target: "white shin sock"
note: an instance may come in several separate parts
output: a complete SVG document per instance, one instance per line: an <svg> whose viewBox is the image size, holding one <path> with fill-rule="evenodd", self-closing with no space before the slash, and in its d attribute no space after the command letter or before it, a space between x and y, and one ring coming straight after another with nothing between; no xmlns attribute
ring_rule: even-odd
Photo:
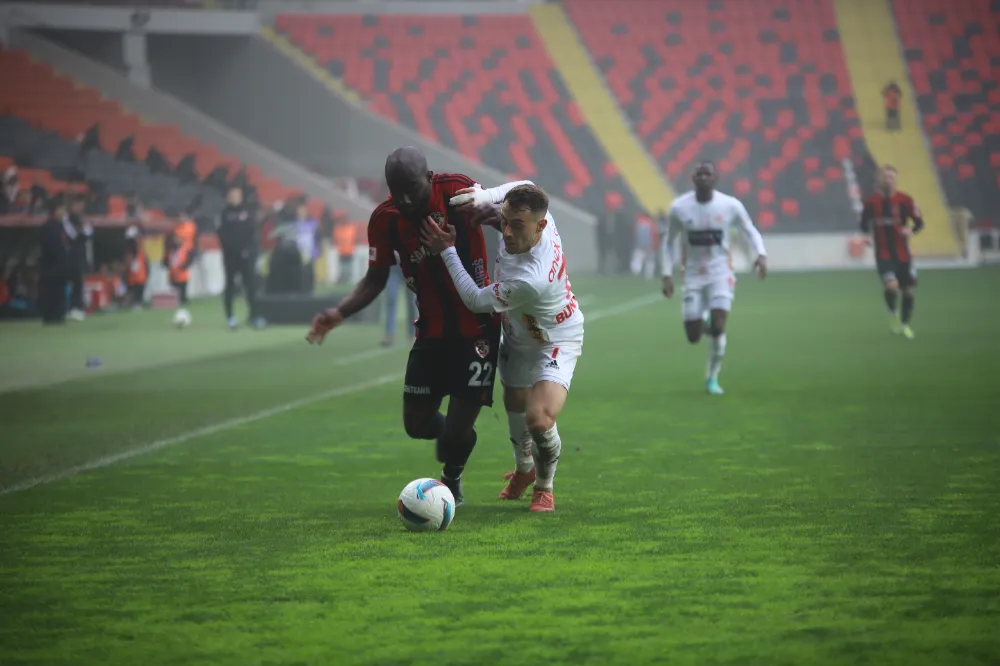
<svg viewBox="0 0 1000 666"><path fill-rule="evenodd" d="M726 333L716 336L709 336L709 355L707 371L707 379L717 381L726 349Z"/></svg>
<svg viewBox="0 0 1000 666"><path fill-rule="evenodd" d="M561 441L556 424L551 429L543 433L534 436L534 447L536 466L536 473L535 490L552 490L557 465L561 451Z"/></svg>
<svg viewBox="0 0 1000 666"><path fill-rule="evenodd" d="M525 415L524 413L507 412L510 440L512 444L516 468L520 473L528 473L536 466L532 455L533 441L531 436L527 429Z"/></svg>

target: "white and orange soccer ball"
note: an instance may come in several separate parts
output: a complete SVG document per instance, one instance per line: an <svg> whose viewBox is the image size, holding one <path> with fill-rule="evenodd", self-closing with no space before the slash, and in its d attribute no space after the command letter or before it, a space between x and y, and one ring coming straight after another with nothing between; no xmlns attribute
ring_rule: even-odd
<svg viewBox="0 0 1000 666"><path fill-rule="evenodd" d="M453 494L441 481L430 478L419 478L406 485L400 494L397 503L398 514L401 521L408 530L416 532L443 531L451 524L455 514L455 500Z"/></svg>

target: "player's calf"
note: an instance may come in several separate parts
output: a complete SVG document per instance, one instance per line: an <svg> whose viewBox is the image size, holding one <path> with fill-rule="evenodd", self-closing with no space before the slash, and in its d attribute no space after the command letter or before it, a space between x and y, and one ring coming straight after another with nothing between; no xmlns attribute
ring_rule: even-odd
<svg viewBox="0 0 1000 666"><path fill-rule="evenodd" d="M527 427L534 442L534 459L536 471L535 490L551 492L557 465L561 452L561 439L557 428L556 421L565 403L567 392L566 388L554 382L548 381L540 381L532 389L527 407L526 418Z"/></svg>
<svg viewBox="0 0 1000 666"><path fill-rule="evenodd" d="M718 379L726 349L727 341L725 330L727 318L727 310L720 308L713 308L711 312L709 334L709 352L706 373L706 390L713 395L721 395L723 391L719 384Z"/></svg>
<svg viewBox="0 0 1000 666"><path fill-rule="evenodd" d="M902 326L901 330L905 337L909 338L913 338L914 334L909 324L911 320L915 303L915 298L914 291L912 286L907 286L902 291L902 304L900 320Z"/></svg>

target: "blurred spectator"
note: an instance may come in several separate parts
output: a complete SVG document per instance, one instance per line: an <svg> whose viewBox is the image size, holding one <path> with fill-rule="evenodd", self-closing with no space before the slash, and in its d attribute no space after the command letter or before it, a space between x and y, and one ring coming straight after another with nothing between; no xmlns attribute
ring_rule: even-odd
<svg viewBox="0 0 1000 666"><path fill-rule="evenodd" d="M320 256L322 245L319 222L311 217L305 203L300 203L297 208L297 219L294 223L296 242L302 257L303 267L303 275L302 292L307 293L312 293L315 285L315 262Z"/></svg>
<svg viewBox="0 0 1000 666"><path fill-rule="evenodd" d="M38 302L43 324L60 324L65 322L66 295L65 290L70 271L69 245L70 241L67 234L68 216L66 207L61 198L51 199L48 219L41 227L39 270L39 289Z"/></svg>
<svg viewBox="0 0 1000 666"><path fill-rule="evenodd" d="M617 259L617 273L622 274L628 274L630 269L630 261L634 243L633 224L625 214L619 210L615 214L614 241L615 252Z"/></svg>
<svg viewBox="0 0 1000 666"><path fill-rule="evenodd" d="M84 217L84 208L85 200L81 195L72 199L68 213L64 219L64 226L66 234L70 241L68 271L67 280L71 289L69 318L82 322L85 318L85 306L83 298L83 277L92 263L93 255L93 248L92 244L93 230Z"/></svg>
<svg viewBox="0 0 1000 666"><path fill-rule="evenodd" d="M42 186L37 178L30 189L29 196L28 213L33 215L45 213L45 205L48 198L48 191Z"/></svg>
<svg viewBox="0 0 1000 666"><path fill-rule="evenodd" d="M91 150L100 150L100 138L99 127L96 123L88 129L85 133L83 133L79 140L80 145L78 154L79 158L85 157Z"/></svg>
<svg viewBox="0 0 1000 666"><path fill-rule="evenodd" d="M249 309L249 320L255 328L262 327L263 321L256 314L256 265L259 236L254 212L244 200L244 193L240 187L234 186L227 192L227 202L219 217L217 224L217 231L222 252L225 275L224 300L225 314L228 326L234 330L239 326L233 310L233 303L236 292L236 279L238 275Z"/></svg>
<svg viewBox="0 0 1000 666"><path fill-rule="evenodd" d="M0 187L0 214L9 214L13 209L17 200L20 189L18 179L18 172L16 166L11 165L4 173Z"/></svg>
<svg viewBox="0 0 1000 666"><path fill-rule="evenodd" d="M636 219L634 233L634 246L630 268L633 275L643 275L648 279L653 278L656 263L657 231L653 219L646 213L640 213Z"/></svg>
<svg viewBox="0 0 1000 666"><path fill-rule="evenodd" d="M179 210L173 208L166 211L166 216L174 226L172 232L166 237L163 264L169 273L169 281L178 294L179 310L186 310L188 299L188 284L190 277L190 268L197 256L197 229L194 222L184 217Z"/></svg>
<svg viewBox="0 0 1000 666"><path fill-rule="evenodd" d="M169 175L172 171L169 163L165 156L154 146L150 146L145 159L145 163L149 168L151 173L156 174L162 174Z"/></svg>
<svg viewBox="0 0 1000 666"><path fill-rule="evenodd" d="M354 272L354 255L357 239L357 226L342 217L334 220L333 239L339 258L339 268L338 283L344 284L353 282Z"/></svg>
<svg viewBox="0 0 1000 666"><path fill-rule="evenodd" d="M145 290L148 278L149 268L148 258L142 250L139 237L140 233L139 228L133 225L127 228L125 234L125 263L124 267L125 281L125 286L127 290L126 303L135 309L140 309L144 303Z"/></svg>
<svg viewBox="0 0 1000 666"><path fill-rule="evenodd" d="M613 206L608 205L604 214L599 217L595 228L598 257L598 271L603 274L608 272L607 265L614 251L614 232L617 227L617 220L619 213Z"/></svg>
<svg viewBox="0 0 1000 666"><path fill-rule="evenodd" d="M27 215L32 214L31 201L31 191L21 190L17 194L16 199L7 207L6 214L10 214Z"/></svg>
<svg viewBox="0 0 1000 666"><path fill-rule="evenodd" d="M145 222L146 218L145 208L141 200L136 192L131 192L126 199L126 217L129 222Z"/></svg>
<svg viewBox="0 0 1000 666"><path fill-rule="evenodd" d="M275 244L270 256L268 273L265 287L267 294L289 294L300 293L302 289L303 270L302 257L294 233L294 228L291 224L285 223L276 225L269 237Z"/></svg>
<svg viewBox="0 0 1000 666"><path fill-rule="evenodd" d="M901 128L899 111L902 95L902 90L895 81L891 81L884 87L882 92L886 117L886 129L890 131L899 131Z"/></svg>
<svg viewBox="0 0 1000 666"><path fill-rule="evenodd" d="M199 180L196 171L195 156L192 152L182 158L178 163L174 171L174 176L183 184L195 183Z"/></svg>
<svg viewBox="0 0 1000 666"><path fill-rule="evenodd" d="M115 160L122 162L133 163L136 161L133 149L134 137L130 136L124 139L120 142L115 154Z"/></svg>

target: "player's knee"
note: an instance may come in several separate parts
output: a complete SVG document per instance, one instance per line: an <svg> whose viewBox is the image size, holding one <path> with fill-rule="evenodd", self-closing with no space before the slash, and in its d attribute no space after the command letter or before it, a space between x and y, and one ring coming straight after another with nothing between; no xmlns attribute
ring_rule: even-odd
<svg viewBox="0 0 1000 666"><path fill-rule="evenodd" d="M899 285L897 281L891 280L885 283L885 292L888 293L894 294L899 292Z"/></svg>
<svg viewBox="0 0 1000 666"><path fill-rule="evenodd" d="M544 433L552 429L555 425L556 421L554 416L542 408L534 409L529 407L526 416L526 424L529 431L534 435Z"/></svg>
<svg viewBox="0 0 1000 666"><path fill-rule="evenodd" d="M908 286L902 289L902 291L903 295L907 297L912 297L914 294L914 290L913 286Z"/></svg>
<svg viewBox="0 0 1000 666"><path fill-rule="evenodd" d="M404 429L408 437L412 439L435 439L438 435L436 419L434 418L436 414L428 415L421 412L409 411L411 412L404 412Z"/></svg>
<svg viewBox="0 0 1000 666"><path fill-rule="evenodd" d="M693 327L686 327L685 330L688 342L694 344L699 342L703 332L699 321L699 325L697 328Z"/></svg>
<svg viewBox="0 0 1000 666"><path fill-rule="evenodd" d="M503 399L505 411L517 413L524 413L526 409L527 395L528 391L524 389L504 386L503 393Z"/></svg>

